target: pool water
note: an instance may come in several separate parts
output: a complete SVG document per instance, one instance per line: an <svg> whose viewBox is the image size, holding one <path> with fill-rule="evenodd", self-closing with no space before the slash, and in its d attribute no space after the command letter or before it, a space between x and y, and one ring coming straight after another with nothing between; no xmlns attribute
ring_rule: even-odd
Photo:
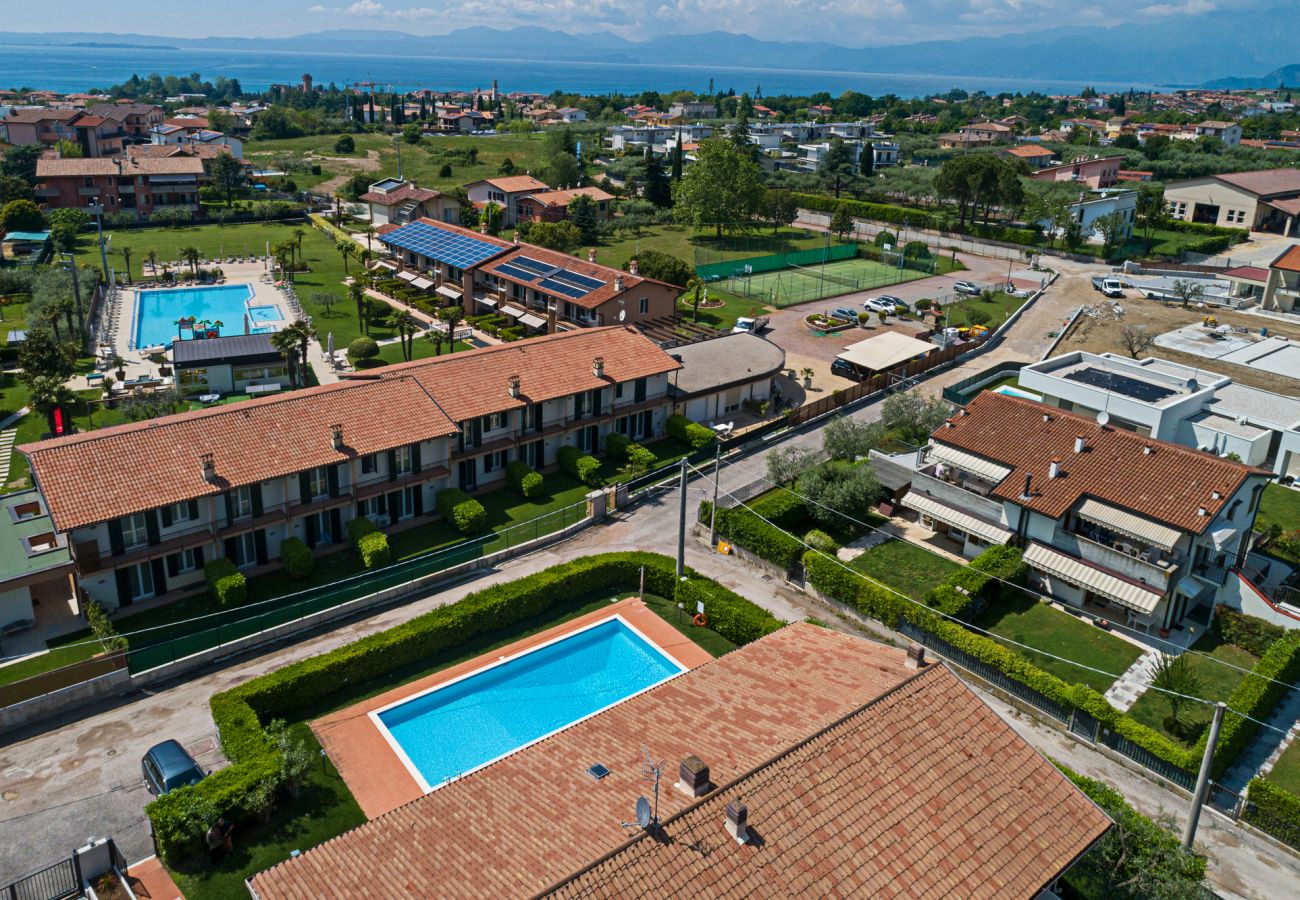
<svg viewBox="0 0 1300 900"><path fill-rule="evenodd" d="M256 322L275 321L280 321L283 317L279 305L266 305L252 306L248 307L248 313L251 319Z"/></svg>
<svg viewBox="0 0 1300 900"><path fill-rule="evenodd" d="M246 302L254 296L252 286L245 284L175 289L145 290L137 292L136 309L132 345L137 348L171 344L178 336L177 320L182 317L194 316L198 320L219 321L223 322L221 335L244 334L243 324ZM184 333L188 339L189 333L187 329Z"/></svg>
<svg viewBox="0 0 1300 900"><path fill-rule="evenodd" d="M1038 394L1023 390L1010 385L1002 385L995 389L994 392L1009 396L1033 400L1038 401L1042 401L1042 396Z"/></svg>
<svg viewBox="0 0 1300 900"><path fill-rule="evenodd" d="M680 673L685 670L617 616L370 714L426 791L472 771Z"/></svg>

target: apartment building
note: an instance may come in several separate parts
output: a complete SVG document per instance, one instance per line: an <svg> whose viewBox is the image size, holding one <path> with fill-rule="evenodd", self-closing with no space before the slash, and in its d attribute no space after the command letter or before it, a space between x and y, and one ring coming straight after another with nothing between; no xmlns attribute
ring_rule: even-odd
<svg viewBox="0 0 1300 900"><path fill-rule="evenodd" d="M399 527L432 514L437 492L453 485L472 492L504 482L506 463L520 458L537 468L551 468L560 446L571 445L598 454L611 430L644 440L663 435L669 406L668 378L680 365L639 332L621 327L580 331L473 350L381 369L335 384L22 446L56 534L67 542L80 592L111 609L150 597L196 589L204 579L203 564L220 556L251 572L277 563L281 541L294 536L316 550L343 543L349 519L366 515L382 528Z"/></svg>
<svg viewBox="0 0 1300 900"><path fill-rule="evenodd" d="M370 212L370 221L376 227L388 224L405 224L425 217L454 224L459 222L459 203L456 198L435 190L420 188L415 182L396 178L386 178L370 185L370 190L358 197L359 201L368 204Z"/></svg>
<svg viewBox="0 0 1300 900"><path fill-rule="evenodd" d="M696 142L713 136L714 130L712 126L702 125L685 125L678 127L664 127L638 124L610 126L605 135L605 147L613 152L634 153L643 153L648 146L653 153L661 155L672 149L679 138L683 143Z"/></svg>
<svg viewBox="0 0 1300 900"><path fill-rule="evenodd" d="M712 119L717 118L718 111L715 103L706 101L680 101L669 106L668 115L685 119Z"/></svg>
<svg viewBox="0 0 1300 900"><path fill-rule="evenodd" d="M480 209L490 203L502 208L502 224L507 227L517 224L523 215L518 202L533 194L551 190L550 186L536 178L526 175L506 176L473 182L465 185L469 202Z"/></svg>
<svg viewBox="0 0 1300 900"><path fill-rule="evenodd" d="M1245 558L1261 494L1271 473L1029 400L984 391L932 434L931 444L913 458L914 473L901 505L917 513L922 525L953 540L969 559L991 544L1017 543L1025 547L1025 559L1035 574L1036 586L1055 599L1102 618L1142 630L1173 629L1189 617L1204 625L1214 604L1233 600L1235 585L1230 570Z"/></svg>
<svg viewBox="0 0 1300 900"><path fill-rule="evenodd" d="M1300 169L1292 168L1218 174L1172 182L1166 184L1165 197L1172 217L1186 221L1277 233L1287 236L1300 236Z"/></svg>
<svg viewBox="0 0 1300 900"><path fill-rule="evenodd" d="M1062 181L1080 183L1094 190L1114 186L1118 181L1118 173L1125 160L1123 156L1106 157L1094 156L1075 160L1069 163L1041 168L1032 173L1031 177L1037 180L1058 182Z"/></svg>
<svg viewBox="0 0 1300 900"><path fill-rule="evenodd" d="M555 333L566 329L628 324L673 317L681 288L639 275L635 270L626 272L596 263L593 252L586 259L428 219L423 219L384 233L378 238L403 264L427 274L436 293L463 308L466 315L500 312L524 327L527 333Z"/></svg>
<svg viewBox="0 0 1300 900"><path fill-rule="evenodd" d="M138 103L101 103L86 107L86 115L101 117L119 123L123 136L124 143L149 143L151 129L164 121L164 110L160 107L152 104Z"/></svg>
<svg viewBox="0 0 1300 900"><path fill-rule="evenodd" d="M1206 136L1216 138L1226 146L1234 146L1239 145L1242 137L1242 127L1235 122L1223 121L1213 121L1207 120L1195 125L1195 134L1197 138Z"/></svg>
<svg viewBox="0 0 1300 900"><path fill-rule="evenodd" d="M205 179L203 160L196 156L43 159L37 160L35 196L46 208L86 208L100 202L108 214L124 212L146 220L156 209L182 207L199 213L198 190Z"/></svg>
<svg viewBox="0 0 1300 900"><path fill-rule="evenodd" d="M607 220L613 218L615 197L599 187L580 187L566 190L543 191L527 196L516 202L520 221L532 222L543 221L562 221L568 217L569 203L578 196L587 196L594 202L596 219Z"/></svg>

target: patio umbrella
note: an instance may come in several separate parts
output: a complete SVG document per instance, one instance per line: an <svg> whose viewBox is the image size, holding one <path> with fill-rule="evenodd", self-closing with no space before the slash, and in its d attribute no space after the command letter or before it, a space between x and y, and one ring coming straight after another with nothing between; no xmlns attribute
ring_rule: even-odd
<svg viewBox="0 0 1300 900"><path fill-rule="evenodd" d="M334 340L332 331L327 334L327 357L332 361L334 357Z"/></svg>

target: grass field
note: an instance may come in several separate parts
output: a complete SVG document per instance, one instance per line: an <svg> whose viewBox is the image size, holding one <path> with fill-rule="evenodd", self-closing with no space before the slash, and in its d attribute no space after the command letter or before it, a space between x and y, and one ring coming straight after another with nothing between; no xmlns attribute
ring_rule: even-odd
<svg viewBox="0 0 1300 900"><path fill-rule="evenodd" d="M936 586L961 569L961 565L904 540L892 540L868 549L849 563L850 567L900 591L915 599L922 600Z"/></svg>
<svg viewBox="0 0 1300 900"><path fill-rule="evenodd" d="M928 277L928 273L904 269L863 258L854 258L805 269L790 268L742 277L733 277L717 283L727 292L781 308L856 292L876 289Z"/></svg>
<svg viewBox="0 0 1300 900"><path fill-rule="evenodd" d="M1212 634L1206 633L1191 648L1209 656L1190 654L1191 666L1201 681L1201 688L1194 694L1211 701L1226 700L1247 674L1240 669L1251 670L1259 659L1237 646L1220 642ZM1208 704L1187 703L1180 714L1185 721L1194 725L1187 739L1171 732L1165 726L1164 721L1170 713L1168 697L1159 691L1147 689L1128 711L1135 719L1181 744L1191 747L1200 731L1212 719L1212 707Z"/></svg>
<svg viewBox="0 0 1300 900"><path fill-rule="evenodd" d="M1255 527L1258 531L1264 531L1275 525L1284 533L1300 532L1300 491L1273 483L1266 486L1262 496ZM1275 540L1268 548L1269 553L1292 562L1300 562L1300 557L1287 551L1290 544Z"/></svg>
<svg viewBox="0 0 1300 900"><path fill-rule="evenodd" d="M1110 634L1074 616L1056 609L1026 593L1010 592L1014 595L992 603L975 622L977 627L988 630L998 637L1040 649L1053 656L1028 650L1014 644L1006 644L1009 648L1025 656L1036 666L1068 683L1080 683L1104 693L1116 679L1089 669L1097 669L1104 673L1121 674L1139 658L1141 651L1138 647Z"/></svg>
<svg viewBox="0 0 1300 900"><path fill-rule="evenodd" d="M1026 297L1015 297L1000 291L992 294L991 298L981 297L972 297L956 302L950 302L943 305L942 310L948 326L957 327L982 324L996 329L1017 309L1025 303Z"/></svg>
<svg viewBox="0 0 1300 900"><path fill-rule="evenodd" d="M789 227L780 229L776 232L767 231L717 237L712 230L698 231L682 224L652 225L636 233L624 233L596 244L599 262L619 268L628 260L644 250L654 250L670 254L693 266L701 262L714 262L824 247L827 239L824 233Z"/></svg>
<svg viewBox="0 0 1300 900"><path fill-rule="evenodd" d="M1265 777L1265 779L1294 794L1300 795L1300 741L1293 740L1287 748L1278 759L1273 768Z"/></svg>

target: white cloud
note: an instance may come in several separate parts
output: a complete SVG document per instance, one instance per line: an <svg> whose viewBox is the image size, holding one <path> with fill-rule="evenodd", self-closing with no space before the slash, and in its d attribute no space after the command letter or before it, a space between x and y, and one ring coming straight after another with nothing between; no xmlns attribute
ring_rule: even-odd
<svg viewBox="0 0 1300 900"><path fill-rule="evenodd" d="M369 17L377 17L385 15L386 11L384 5L373 0L359 0L346 8L345 12L349 15Z"/></svg>
<svg viewBox="0 0 1300 900"><path fill-rule="evenodd" d="M1181 3L1164 3L1147 6L1139 9L1139 15L1151 17L1161 17L1202 14L1214 11L1218 8L1215 3L1210 0L1185 0Z"/></svg>

